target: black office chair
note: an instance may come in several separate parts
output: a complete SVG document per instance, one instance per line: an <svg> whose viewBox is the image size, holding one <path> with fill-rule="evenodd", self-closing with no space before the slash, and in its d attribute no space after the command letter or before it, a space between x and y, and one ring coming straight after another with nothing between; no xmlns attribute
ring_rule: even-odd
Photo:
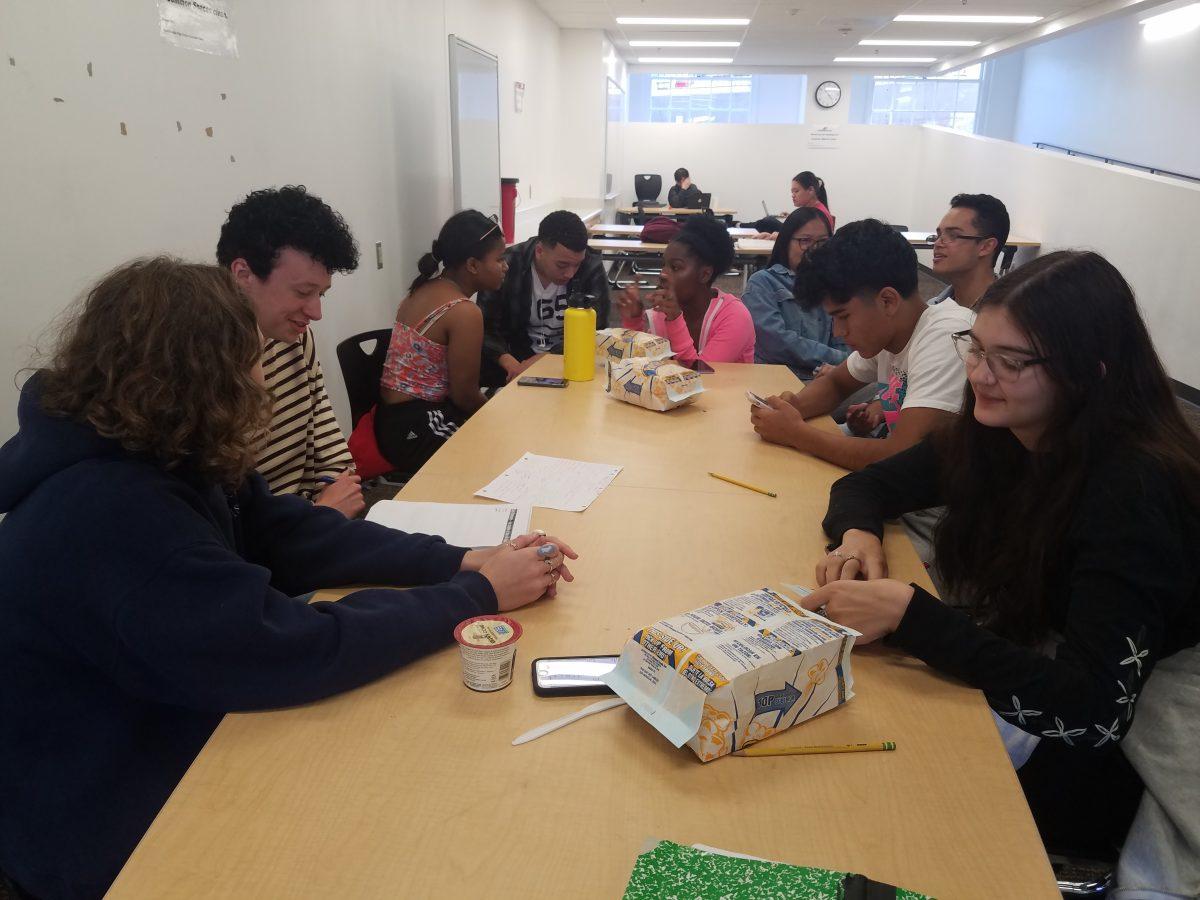
<svg viewBox="0 0 1200 900"><path fill-rule="evenodd" d="M645 210L662 208L666 205L658 200L662 187L662 176L657 174L637 174L635 178L635 192L636 200L635 205L637 212L634 218L635 224L644 225L648 218Z"/></svg>
<svg viewBox="0 0 1200 900"><path fill-rule="evenodd" d="M361 333L341 341L335 348L346 388L352 415L352 426L379 401L379 383L391 335L391 329L380 329ZM371 350L366 350L364 344L374 342Z"/></svg>
<svg viewBox="0 0 1200 900"><path fill-rule="evenodd" d="M379 329L357 334L338 343L336 351L351 409L352 427L357 424L359 419L379 402L379 384L392 333L392 329ZM411 473L390 472L363 485L365 495L370 489L385 488L384 494L389 497L411 477ZM367 350L366 345L373 343L371 349Z"/></svg>

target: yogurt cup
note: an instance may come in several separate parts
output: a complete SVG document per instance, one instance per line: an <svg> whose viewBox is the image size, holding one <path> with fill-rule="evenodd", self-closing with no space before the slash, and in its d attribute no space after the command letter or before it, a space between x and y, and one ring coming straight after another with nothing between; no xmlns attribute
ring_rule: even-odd
<svg viewBox="0 0 1200 900"><path fill-rule="evenodd" d="M460 623L454 630L454 636L460 647L464 685L473 690L483 692L498 691L508 686L512 679L517 643L522 634L522 626L512 619L499 614L473 617Z"/></svg>

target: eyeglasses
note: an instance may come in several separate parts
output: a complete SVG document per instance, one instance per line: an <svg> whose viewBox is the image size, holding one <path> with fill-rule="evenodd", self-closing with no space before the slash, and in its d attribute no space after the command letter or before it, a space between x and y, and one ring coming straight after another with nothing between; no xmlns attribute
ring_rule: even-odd
<svg viewBox="0 0 1200 900"><path fill-rule="evenodd" d="M822 245L828 241L829 237L816 237L796 235L791 239L802 247L806 249Z"/></svg>
<svg viewBox="0 0 1200 900"><path fill-rule="evenodd" d="M942 232L940 231L936 233L927 235L925 240L930 243L944 242L945 243L955 243L961 240L970 240L978 242L989 239L990 236L985 236L964 234L956 231L950 231Z"/></svg>
<svg viewBox="0 0 1200 900"><path fill-rule="evenodd" d="M1045 357L1019 358L1001 353L989 353L976 345L972 334L969 330L952 334L951 337L954 342L956 351L968 370L975 370L982 361L986 361L991 372L998 380L1011 383L1019 379L1026 367L1045 363L1049 360Z"/></svg>
<svg viewBox="0 0 1200 900"><path fill-rule="evenodd" d="M497 221L493 226L478 239L481 242L489 237L493 233L500 229L500 225Z"/></svg>

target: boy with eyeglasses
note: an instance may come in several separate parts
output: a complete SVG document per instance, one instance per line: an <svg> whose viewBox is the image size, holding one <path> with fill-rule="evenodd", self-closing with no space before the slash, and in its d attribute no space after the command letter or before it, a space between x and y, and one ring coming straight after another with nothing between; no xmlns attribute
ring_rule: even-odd
<svg viewBox="0 0 1200 900"><path fill-rule="evenodd" d="M938 225L934 242L932 271L941 279L949 282L947 288L928 302L933 306L949 299L969 309L975 305L988 287L995 281L995 265L1008 239L1010 223L1006 208L1000 200L988 194L958 194L951 199L950 208Z"/></svg>

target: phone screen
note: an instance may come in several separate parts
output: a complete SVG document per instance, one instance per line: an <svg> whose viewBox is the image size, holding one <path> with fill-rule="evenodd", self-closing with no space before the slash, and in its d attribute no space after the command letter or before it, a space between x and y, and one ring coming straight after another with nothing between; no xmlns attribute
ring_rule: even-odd
<svg viewBox="0 0 1200 900"><path fill-rule="evenodd" d="M541 658L534 661L533 668L535 684L539 693L577 693L583 690L608 692L607 686L602 682L602 677L614 668L617 662L618 656L587 656L588 657Z"/></svg>
<svg viewBox="0 0 1200 900"><path fill-rule="evenodd" d="M518 379L518 384L524 386L552 387L559 388L565 388L567 383L565 379L550 377L544 377L524 376Z"/></svg>

